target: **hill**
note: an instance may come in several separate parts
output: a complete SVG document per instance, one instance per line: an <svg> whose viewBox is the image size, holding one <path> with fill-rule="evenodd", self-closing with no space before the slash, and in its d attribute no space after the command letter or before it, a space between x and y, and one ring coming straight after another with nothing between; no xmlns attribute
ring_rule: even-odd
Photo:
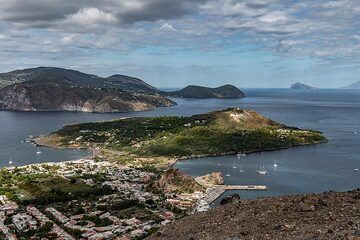
<svg viewBox="0 0 360 240"><path fill-rule="evenodd" d="M360 189L343 193L331 192L327 192L320 194L314 194L278 197L252 200L243 200L225 205L209 211L189 216L174 222L169 225L162 228L156 233L148 238L149 240L176 239L180 240L191 239L206 239L210 240L225 239L318 239L326 240L331 239L359 239L360 233L358 227L360 223Z"/></svg>
<svg viewBox="0 0 360 240"><path fill-rule="evenodd" d="M295 82L297 83L292 84L290 88L294 90L313 90L317 89L317 88L310 86L299 82Z"/></svg>
<svg viewBox="0 0 360 240"><path fill-rule="evenodd" d="M135 94L112 88L98 88L98 77L77 72L70 70L55 69L50 71L47 69L43 71L37 70L20 74L21 78L17 75L23 82L19 82L0 89L0 110L23 111L77 111L102 113L109 112L120 112L137 111L153 109L157 107L172 106L174 102L158 95Z"/></svg>
<svg viewBox="0 0 360 240"><path fill-rule="evenodd" d="M125 91L133 93L139 93L152 94L160 91L156 89L156 88L146 83L140 79L123 75L115 75L105 78L96 75L83 73L75 70L52 67L40 67L36 68L32 68L21 70L16 70L11 72L5 73L0 73L0 88L17 83L19 83L33 80L34 79L42 79L46 81L48 77L55 76L62 76L75 85L86 87L109 89L113 89Z"/></svg>
<svg viewBox="0 0 360 240"><path fill-rule="evenodd" d="M344 88L345 89L360 89L360 81L356 82Z"/></svg>
<svg viewBox="0 0 360 240"><path fill-rule="evenodd" d="M70 147L81 147L100 148L104 151L103 155L108 159L122 162L123 164L136 165L148 164L153 165L167 165L172 163L174 159L198 156L212 155L233 154L240 152L252 152L285 148L309 144L317 144L327 140L320 132L289 127L273 121L251 110L233 109L228 109L187 117L165 116L161 117L120 119L108 122L78 124L65 126L63 129L48 136L37 138L37 144L53 147L63 148Z"/></svg>
<svg viewBox="0 0 360 240"><path fill-rule="evenodd" d="M217 88L213 88L198 86L190 85L178 91L165 93L168 96L170 96L188 98L241 98L245 97L245 94L240 90L236 87L232 85L224 85Z"/></svg>

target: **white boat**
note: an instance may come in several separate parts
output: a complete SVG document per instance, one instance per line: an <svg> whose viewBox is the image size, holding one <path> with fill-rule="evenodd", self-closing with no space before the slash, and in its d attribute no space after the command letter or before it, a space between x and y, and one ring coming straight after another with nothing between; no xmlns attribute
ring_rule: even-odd
<svg viewBox="0 0 360 240"><path fill-rule="evenodd" d="M355 130L354 135L357 135L357 132Z"/></svg>
<svg viewBox="0 0 360 240"><path fill-rule="evenodd" d="M41 152L39 147L38 146L36 153L37 154L39 155L43 152Z"/></svg>
<svg viewBox="0 0 360 240"><path fill-rule="evenodd" d="M355 171L356 172L360 171L358 168L352 169Z"/></svg>
<svg viewBox="0 0 360 240"><path fill-rule="evenodd" d="M245 173L245 171L241 169L238 171L241 173Z"/></svg>
<svg viewBox="0 0 360 240"><path fill-rule="evenodd" d="M257 173L260 175L267 175L268 172L267 171L263 165L262 168L261 166L259 170L257 170Z"/></svg>
<svg viewBox="0 0 360 240"><path fill-rule="evenodd" d="M276 160L275 160L273 164L273 167L278 167Z"/></svg>
<svg viewBox="0 0 360 240"><path fill-rule="evenodd" d="M235 162L234 160L232 168L235 169L237 169L237 167L235 163Z"/></svg>
<svg viewBox="0 0 360 240"><path fill-rule="evenodd" d="M228 174L226 174L226 177L230 177L231 176L228 172Z"/></svg>
<svg viewBox="0 0 360 240"><path fill-rule="evenodd" d="M10 166L11 164L12 166L13 162L12 159L8 162Z"/></svg>

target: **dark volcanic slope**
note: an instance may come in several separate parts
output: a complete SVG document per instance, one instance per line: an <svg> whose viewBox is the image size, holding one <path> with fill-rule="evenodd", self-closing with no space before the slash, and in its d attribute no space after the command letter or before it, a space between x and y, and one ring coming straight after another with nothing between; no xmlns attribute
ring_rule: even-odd
<svg viewBox="0 0 360 240"><path fill-rule="evenodd" d="M96 112L102 113L107 112L122 112L148 110L157 107L166 106L170 106L175 103L163 97L156 95L150 95L134 94L117 90L96 88L89 86L85 86L78 84L78 80L71 78L66 74L61 73L57 74L52 72L47 74L43 74L28 81L11 85L4 88L0 89L0 110L33 111L73 111Z"/></svg>
<svg viewBox="0 0 360 240"><path fill-rule="evenodd" d="M211 88L199 86L196 86L190 85L181 90L174 92L170 92L166 94L169 96L188 98L240 98L245 97L245 94L240 90L236 87L232 85L224 85L220 87L216 88Z"/></svg>
<svg viewBox="0 0 360 240"><path fill-rule="evenodd" d="M196 214L173 223L161 229L148 239L167 240L173 239L180 240L199 240L204 239L208 240L217 239L287 239L291 240L302 239L360 239L360 189L349 192L343 193L330 192L318 194L290 196L242 201L238 203L231 203L205 213Z"/></svg>

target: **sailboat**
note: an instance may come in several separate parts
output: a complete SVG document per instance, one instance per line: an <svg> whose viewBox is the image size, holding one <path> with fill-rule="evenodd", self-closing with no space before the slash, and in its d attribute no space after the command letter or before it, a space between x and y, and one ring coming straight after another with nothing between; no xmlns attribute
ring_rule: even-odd
<svg viewBox="0 0 360 240"><path fill-rule="evenodd" d="M258 174L263 175L267 175L268 172L266 170L264 166L262 166L262 168L261 166L259 170L257 170L257 172Z"/></svg>
<svg viewBox="0 0 360 240"><path fill-rule="evenodd" d="M278 167L276 160L275 160L273 164L273 167Z"/></svg>
<svg viewBox="0 0 360 240"><path fill-rule="evenodd" d="M232 176L230 174L230 172L229 170L225 176L228 177Z"/></svg>
<svg viewBox="0 0 360 240"><path fill-rule="evenodd" d="M8 161L9 165L11 165L13 164L12 158L11 157L9 163Z"/></svg>
<svg viewBox="0 0 360 240"><path fill-rule="evenodd" d="M245 173L245 171L241 168L243 167L239 166L239 172L241 173Z"/></svg>
<svg viewBox="0 0 360 240"><path fill-rule="evenodd" d="M36 153L37 154L39 155L43 152L41 152L39 147L38 146Z"/></svg>
<svg viewBox="0 0 360 240"><path fill-rule="evenodd" d="M235 165L235 161L234 160L232 168L235 169L237 168L236 163Z"/></svg>

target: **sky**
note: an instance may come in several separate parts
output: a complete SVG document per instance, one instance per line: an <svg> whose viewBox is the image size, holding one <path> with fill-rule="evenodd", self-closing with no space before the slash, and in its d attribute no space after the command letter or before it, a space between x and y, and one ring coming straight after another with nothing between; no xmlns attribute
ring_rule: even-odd
<svg viewBox="0 0 360 240"><path fill-rule="evenodd" d="M179 87L194 84L214 87L224 84L233 84L239 87L249 88L254 87L289 87L290 84L298 81L318 87L327 88L342 87L360 80L360 0L299 0L119 0L0 0L0 72L40 66L54 66L74 69L103 76L109 76L116 73L138 77L155 86L164 88Z"/></svg>

